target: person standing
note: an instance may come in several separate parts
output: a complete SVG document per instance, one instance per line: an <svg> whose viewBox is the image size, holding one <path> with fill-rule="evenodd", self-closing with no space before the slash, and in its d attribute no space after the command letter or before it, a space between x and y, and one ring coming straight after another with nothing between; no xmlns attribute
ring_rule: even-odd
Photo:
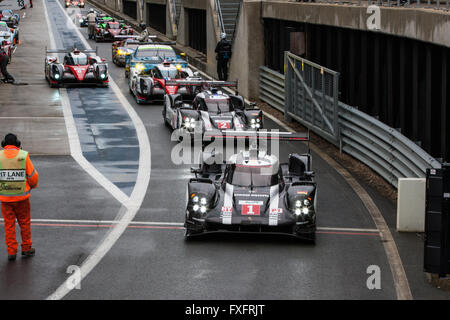
<svg viewBox="0 0 450 320"><path fill-rule="evenodd" d="M4 220L5 234L8 256L8 260L13 261L16 259L18 244L16 238L15 228L16 218L20 228L22 241L21 248L23 257L31 257L35 255L35 250L32 246L30 225L31 221L30 214L30 195L31 189L37 188L39 176L31 161L28 152L20 149L21 143L15 134L8 133L1 143L3 150L0 151L0 192L1 210Z"/></svg>
<svg viewBox="0 0 450 320"><path fill-rule="evenodd" d="M7 68L9 58L8 57L8 53L6 52L6 48L7 46L4 40L0 49L0 70L4 78L2 80L5 82L14 83L15 81L14 77L10 74L8 73Z"/></svg>
<svg viewBox="0 0 450 320"><path fill-rule="evenodd" d="M89 11L89 12L86 17L88 21L88 35L89 39L93 39L94 35L95 26L96 24L96 20L97 16L92 7Z"/></svg>
<svg viewBox="0 0 450 320"><path fill-rule="evenodd" d="M228 63L230 59L231 55L231 46L230 42L226 39L226 34L222 32L220 37L221 39L218 43L215 49L217 62L217 73L220 81L221 80L225 80L226 82L228 75Z"/></svg>
<svg viewBox="0 0 450 320"><path fill-rule="evenodd" d="M148 40L149 33L147 29L145 21L140 23L140 28L143 30L139 36L137 38L138 41L143 42L144 42Z"/></svg>

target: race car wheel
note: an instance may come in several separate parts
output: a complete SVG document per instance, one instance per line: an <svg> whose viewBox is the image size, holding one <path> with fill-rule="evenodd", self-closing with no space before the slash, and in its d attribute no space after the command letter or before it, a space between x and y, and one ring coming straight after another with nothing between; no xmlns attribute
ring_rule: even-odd
<svg viewBox="0 0 450 320"><path fill-rule="evenodd" d="M164 123L166 127L170 127L170 125L166 118L167 110L166 111L166 106L164 106L162 113Z"/></svg>

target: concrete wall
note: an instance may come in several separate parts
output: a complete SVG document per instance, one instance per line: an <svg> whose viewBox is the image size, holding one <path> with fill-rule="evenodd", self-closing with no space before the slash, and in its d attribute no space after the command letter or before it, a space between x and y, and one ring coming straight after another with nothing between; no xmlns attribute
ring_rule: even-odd
<svg viewBox="0 0 450 320"><path fill-rule="evenodd" d="M229 80L238 79L239 93L251 100L257 99L259 91L259 67L264 64L264 27L260 20L259 15L261 5L261 1L245 1L242 5L240 15L236 29L236 35L233 47L232 57L230 63Z"/></svg>
<svg viewBox="0 0 450 320"><path fill-rule="evenodd" d="M380 16L381 22L379 31L387 34L410 38L450 47L450 15L444 11L410 8L380 7ZM367 20L369 16L366 7L339 5L332 5L313 3L289 2L269 1L263 0L262 15L265 18L270 18L325 25L348 28L367 31Z"/></svg>

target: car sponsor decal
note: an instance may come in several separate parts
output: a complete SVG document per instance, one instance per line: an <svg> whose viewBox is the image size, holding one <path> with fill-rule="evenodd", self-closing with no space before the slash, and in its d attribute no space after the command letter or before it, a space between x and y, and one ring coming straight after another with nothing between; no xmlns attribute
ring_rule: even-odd
<svg viewBox="0 0 450 320"><path fill-rule="evenodd" d="M297 191L297 194L302 194L307 195L308 192L306 191Z"/></svg>
<svg viewBox="0 0 450 320"><path fill-rule="evenodd" d="M269 226L274 226L278 225L278 223L279 217L283 210L279 208L279 187L280 186L276 185L270 188L270 198L269 219Z"/></svg>
<svg viewBox="0 0 450 320"><path fill-rule="evenodd" d="M223 211L221 213L222 223L230 225L232 223L232 219L233 195L234 189L233 185L227 183L225 188L224 201L222 209L226 208L226 211L221 210Z"/></svg>

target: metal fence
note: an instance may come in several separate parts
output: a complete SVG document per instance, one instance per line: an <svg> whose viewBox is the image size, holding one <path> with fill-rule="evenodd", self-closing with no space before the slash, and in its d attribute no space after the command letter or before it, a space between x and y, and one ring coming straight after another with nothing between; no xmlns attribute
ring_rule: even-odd
<svg viewBox="0 0 450 320"><path fill-rule="evenodd" d="M298 0L293 1L296 2L308 2L333 4L342 5L357 5L366 7L372 5L391 7L419 8L442 10L449 11L450 0L412 0L376 0L372 1L354 0L306 0L302 1Z"/></svg>
<svg viewBox="0 0 450 320"><path fill-rule="evenodd" d="M336 80L338 74L287 52L286 54L294 63L286 59L286 76L265 67L260 67L260 93L259 98L271 106L293 118L355 158L371 168L395 187L397 186L398 179L404 177L425 177L426 168L440 168L441 164L417 145L399 132L376 119L354 108L336 100L338 81L327 83L326 74ZM323 120L328 117L336 122L330 124L336 131L331 130ZM317 112L318 107L328 111L323 114ZM312 102L312 97L316 99L318 106ZM315 117L311 117L314 109L316 110ZM293 101L295 106L287 106ZM303 73L299 70L303 64ZM294 71L294 67L297 68L298 74ZM306 64L310 70L306 71Z"/></svg>

